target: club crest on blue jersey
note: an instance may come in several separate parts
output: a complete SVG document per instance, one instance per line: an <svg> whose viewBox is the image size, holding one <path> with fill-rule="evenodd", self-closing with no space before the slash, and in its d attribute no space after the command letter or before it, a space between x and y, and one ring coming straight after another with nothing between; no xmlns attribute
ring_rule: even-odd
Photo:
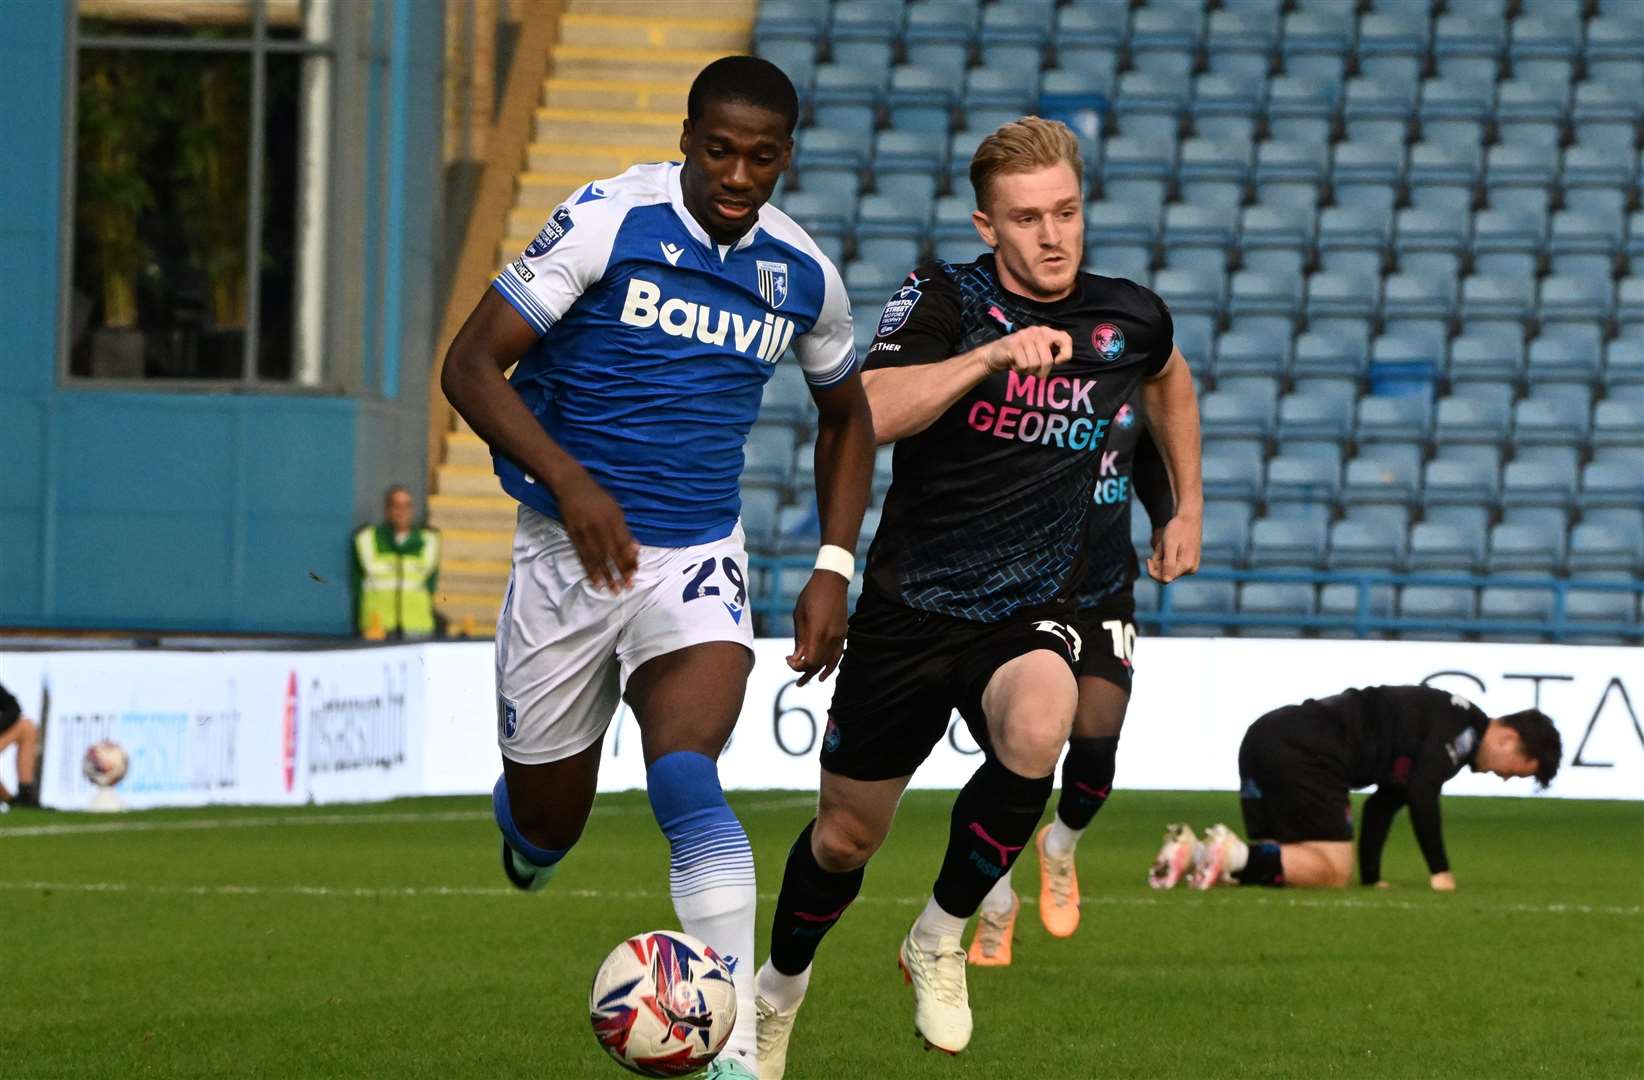
<svg viewBox="0 0 1644 1080"><path fill-rule="evenodd" d="M1126 347L1126 341L1121 329L1110 323L1101 323L1092 330L1092 345L1099 357L1106 362L1114 362L1122 356Z"/></svg>
<svg viewBox="0 0 1644 1080"><path fill-rule="evenodd" d="M561 206L556 209L551 217L524 252L524 257L528 259L540 258L553 248L574 226L568 207Z"/></svg>
<svg viewBox="0 0 1644 1080"><path fill-rule="evenodd" d="M904 325L911 312L922 296L921 290L910 284L901 287L886 305L880 317L875 336L881 337L894 333Z"/></svg>
<svg viewBox="0 0 1644 1080"><path fill-rule="evenodd" d="M758 291L767 304L774 309L781 308L788 295L788 263L760 260L757 262L758 282Z"/></svg>

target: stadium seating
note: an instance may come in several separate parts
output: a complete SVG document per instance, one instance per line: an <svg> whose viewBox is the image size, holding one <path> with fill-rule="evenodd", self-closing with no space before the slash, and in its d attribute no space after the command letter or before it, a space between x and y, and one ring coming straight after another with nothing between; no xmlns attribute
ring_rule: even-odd
<svg viewBox="0 0 1644 1080"><path fill-rule="evenodd" d="M1249 2L918 0L902 5L856 0L765 0L756 46L804 81L808 104L782 203L840 260L864 348L881 305L918 257L970 258L977 251L966 168L985 132L1024 110L1065 119L1081 134L1086 167L1086 266L1149 285L1170 304L1177 338L1200 384L1207 498L1205 563L1246 579L1185 582L1137 598L1147 612L1167 606L1173 631L1229 628L1248 615L1266 633L1288 617L1344 620L1359 615L1360 586L1259 581L1267 571L1498 573L1571 581L1644 571L1644 211L1643 207L1644 23L1630 5L1584 3ZM815 415L799 380L774 378L748 455L760 504L751 511L779 537L782 514L814 506L808 451ZM1555 589L1398 583L1366 585L1364 615L1452 634L1474 617L1516 626L1550 619ZM1637 592L1570 589L1562 601L1571 635L1584 620L1596 639L1639 615Z"/></svg>

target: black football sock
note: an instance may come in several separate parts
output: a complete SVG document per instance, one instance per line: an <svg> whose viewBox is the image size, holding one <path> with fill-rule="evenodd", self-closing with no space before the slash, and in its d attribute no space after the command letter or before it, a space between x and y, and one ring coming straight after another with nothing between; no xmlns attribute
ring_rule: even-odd
<svg viewBox="0 0 1644 1080"><path fill-rule="evenodd" d="M789 976L799 975L810 966L822 939L841 917L860 891L864 876L864 868L842 873L828 872L816 862L811 845L815 819L804 829L790 850L773 918L769 961L776 971Z"/></svg>
<svg viewBox="0 0 1644 1080"><path fill-rule="evenodd" d="M1032 779L1016 775L990 755L959 793L952 810L949 844L932 895L941 909L960 919L973 915L986 894L1009 869L1032 836L1053 787L1053 776Z"/></svg>
<svg viewBox="0 0 1644 1080"><path fill-rule="evenodd" d="M1232 877L1242 885L1257 885L1280 886L1284 885L1281 850L1279 843L1269 841L1249 843L1246 865L1242 869L1233 873Z"/></svg>
<svg viewBox="0 0 1644 1080"><path fill-rule="evenodd" d="M1069 741L1069 749L1063 765L1061 791L1057 808L1057 818L1071 830L1080 831L1086 828L1108 799L1116 769L1116 753L1119 740L1117 736L1093 738L1074 738Z"/></svg>

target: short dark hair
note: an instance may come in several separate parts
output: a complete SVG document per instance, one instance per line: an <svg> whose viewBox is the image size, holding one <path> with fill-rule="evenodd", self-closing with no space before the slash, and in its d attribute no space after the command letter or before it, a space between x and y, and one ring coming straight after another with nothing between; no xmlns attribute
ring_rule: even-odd
<svg viewBox="0 0 1644 1080"><path fill-rule="evenodd" d="M687 103L687 118L695 125L710 104L721 102L738 102L767 110L785 117L789 136L793 133L799 119L799 100L792 81L779 67L767 60L747 55L734 55L720 58L706 66L696 77L689 91Z"/></svg>
<svg viewBox="0 0 1644 1080"><path fill-rule="evenodd" d="M1525 755L1537 761L1536 780L1541 788L1547 787L1559 771L1562 752L1561 737L1552 719L1540 710L1530 709L1497 718L1498 722L1514 730L1519 735Z"/></svg>

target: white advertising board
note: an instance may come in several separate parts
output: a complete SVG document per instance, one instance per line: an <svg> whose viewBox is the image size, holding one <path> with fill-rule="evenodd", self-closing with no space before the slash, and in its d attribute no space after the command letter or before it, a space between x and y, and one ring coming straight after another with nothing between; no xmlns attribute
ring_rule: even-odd
<svg viewBox="0 0 1644 1080"><path fill-rule="evenodd" d="M322 802L488 791L498 774L491 644L442 643L314 652L131 652L0 653L0 679L37 719L49 692L44 792L48 805L81 809L94 793L79 771L86 746L108 737L127 747L132 771L118 791L126 806ZM1118 786L1131 788L1233 790L1238 742L1251 721L1272 708L1356 686L1424 682L1467 696L1493 715L1539 706L1557 721L1565 743L1564 767L1549 794L1565 797L1644 798L1644 652L1639 649L1467 643L1158 638L1138 643L1136 686L1119 755ZM790 642L761 640L738 727L720 762L725 787L814 789L832 682L799 687L784 661ZM631 711L619 710L605 738L600 791L642 788L645 780L640 734ZM957 788L980 760L964 725L956 716L913 782L916 787ZM1449 793L1532 794L1533 784L1465 773L1446 786Z"/></svg>

